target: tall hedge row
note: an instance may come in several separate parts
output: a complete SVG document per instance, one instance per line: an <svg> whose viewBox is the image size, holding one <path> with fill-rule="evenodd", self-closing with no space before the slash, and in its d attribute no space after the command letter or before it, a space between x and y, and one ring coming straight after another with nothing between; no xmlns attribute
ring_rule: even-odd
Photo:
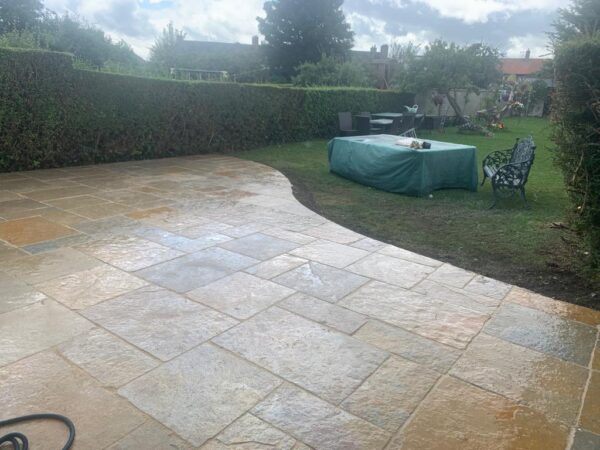
<svg viewBox="0 0 600 450"><path fill-rule="evenodd" d="M569 193L574 203L574 213L575 223L585 240L586 249L596 276L600 279L600 36L577 39L566 43L557 48L555 61L556 81L556 89L553 107L554 141L557 147L558 162L562 168Z"/></svg>
<svg viewBox="0 0 600 450"><path fill-rule="evenodd" d="M70 55L49 52L0 49L0 171L9 171L209 152L241 150L274 143L281 143L317 137L330 137L336 133L338 111L387 110L400 110L404 104L413 104L414 95L366 89L318 89L224 83L190 82L134 77L73 69Z"/></svg>

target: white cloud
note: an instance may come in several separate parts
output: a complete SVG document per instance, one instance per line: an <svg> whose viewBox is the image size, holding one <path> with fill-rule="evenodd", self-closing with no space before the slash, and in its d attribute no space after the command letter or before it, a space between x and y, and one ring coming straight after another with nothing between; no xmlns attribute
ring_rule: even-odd
<svg viewBox="0 0 600 450"><path fill-rule="evenodd" d="M552 11L560 7L564 7L568 4L569 0L461 0L457 1L441 0L415 0L415 1L426 4L438 12L443 16L451 18L459 19L466 23L487 22L491 15L496 14L511 14L529 10L537 10ZM393 0L393 2L399 6L408 3L404 0ZM376 3L382 0L371 0Z"/></svg>
<svg viewBox="0 0 600 450"><path fill-rule="evenodd" d="M411 42L422 46L431 39L427 31L422 31L418 33L409 32L399 35L392 34L386 31L386 22L356 13L348 13L346 17L352 28L355 32L354 43L355 50L369 50L374 44L378 47L383 44L389 44L393 42L404 44Z"/></svg>
<svg viewBox="0 0 600 450"><path fill-rule="evenodd" d="M131 45L137 53L144 57L148 57L149 49L155 38L169 22L173 22L176 28L185 30L190 39L250 43L252 36L258 34L256 17L262 14L263 0L205 0L201 1L187 0L162 1L156 0L145 1L151 6L145 8L139 0L47 0L44 6L59 13L67 12L78 15L88 22L101 28L114 39L123 39ZM132 15L121 23L111 20L111 14L119 8L123 8L126 3L130 6L129 11ZM137 22L137 30L132 23L126 23L130 20Z"/></svg>
<svg viewBox="0 0 600 450"><path fill-rule="evenodd" d="M252 35L259 34L256 17L263 14L263 0L45 0L45 6L59 13L70 12L101 28L114 39L125 39L139 55L146 57L155 38L169 22L173 22L176 28L185 30L189 39L250 43ZM427 5L438 13L442 19L436 13L435 20L460 19L467 27L486 22L495 15L515 15L525 11L549 12L566 5L569 0L462 0L458 1L440 0L368 0L369 10L382 11L385 5L408 8L421 4ZM369 14L351 9L353 3L348 0L344 6L347 18L355 32L355 48L363 50L396 40L401 43L411 41L421 45L437 36L435 27L430 28L428 17L422 16L422 27L414 23L403 24L400 9L398 19L386 16L377 18ZM532 48L532 54L539 54L544 45L545 36L534 34L522 35L507 30L505 36L520 35L504 41L502 48L510 48L509 53L516 56L527 48ZM388 26L397 23L398 28ZM403 29L407 24L410 32Z"/></svg>
<svg viewBox="0 0 600 450"><path fill-rule="evenodd" d="M548 42L546 36L527 34L527 35L509 38L509 46L506 52L506 57L516 57L514 58L524 57L527 50L529 50L532 58L549 58L549 50L547 47Z"/></svg>

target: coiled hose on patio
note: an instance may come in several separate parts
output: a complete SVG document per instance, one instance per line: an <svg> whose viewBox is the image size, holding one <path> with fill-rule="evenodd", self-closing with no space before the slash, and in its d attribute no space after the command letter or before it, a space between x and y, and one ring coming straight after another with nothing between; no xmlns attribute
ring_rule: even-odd
<svg viewBox="0 0 600 450"><path fill-rule="evenodd" d="M75 437L75 428L73 422L65 416L59 414L47 413L41 413L22 416L4 420L0 420L0 427L12 425L23 422L35 420L57 420L63 422L68 429L69 433L68 440L61 450L69 450L73 444ZM0 447L6 444L12 444L13 448L8 450L29 450L29 442L27 438L24 434L17 432L12 432L0 437Z"/></svg>

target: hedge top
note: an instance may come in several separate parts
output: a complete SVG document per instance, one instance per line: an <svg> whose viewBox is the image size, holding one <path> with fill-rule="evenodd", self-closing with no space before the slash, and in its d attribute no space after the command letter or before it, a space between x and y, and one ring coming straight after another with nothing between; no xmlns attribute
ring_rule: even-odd
<svg viewBox="0 0 600 450"><path fill-rule="evenodd" d="M371 89L330 87L312 88L199 81L179 81L91 71L73 68L73 56L63 53L9 49L0 49L0 95L4 100L0 105L0 171L8 171L210 152L240 150L266 145L323 137L332 137L337 131L337 112L342 111L363 111L402 110L403 106L414 103L414 95Z"/></svg>

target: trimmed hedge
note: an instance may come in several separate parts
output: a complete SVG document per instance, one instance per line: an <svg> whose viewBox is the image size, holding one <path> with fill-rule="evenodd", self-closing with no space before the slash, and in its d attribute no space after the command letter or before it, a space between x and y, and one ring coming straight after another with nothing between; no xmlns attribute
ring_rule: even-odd
<svg viewBox="0 0 600 450"><path fill-rule="evenodd" d="M363 111L400 110L404 104L413 104L414 95L369 89L317 88L298 88L267 85L176 81L111 74L73 69L70 55L50 52L0 49L0 171L9 171L211 152L242 150L265 145L336 135L338 111Z"/></svg>
<svg viewBox="0 0 600 450"><path fill-rule="evenodd" d="M560 46L557 50L555 60L556 86L552 115L554 127L553 139L557 147L557 160L563 171L568 190L574 204L573 222L584 239L585 248L596 277L600 282L600 36L576 39Z"/></svg>

